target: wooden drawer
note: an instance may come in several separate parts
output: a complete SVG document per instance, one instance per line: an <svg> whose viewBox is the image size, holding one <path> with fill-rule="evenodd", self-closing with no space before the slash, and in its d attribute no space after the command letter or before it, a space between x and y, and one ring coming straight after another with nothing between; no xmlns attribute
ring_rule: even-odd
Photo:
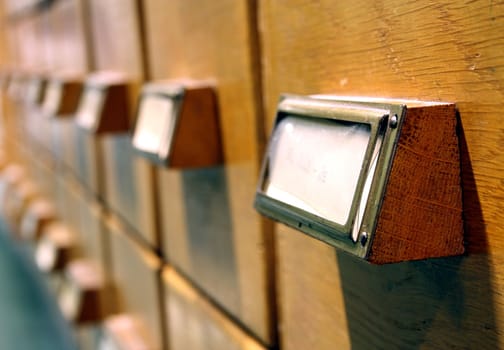
<svg viewBox="0 0 504 350"><path fill-rule="evenodd" d="M145 161L138 158L132 153L130 137L128 133L106 135L101 137L97 143L102 161L101 193L107 205L112 211L123 219L140 234L142 238L152 245L156 245L154 222L154 214L151 187L152 182L149 168ZM141 49L138 6L137 2L132 0L124 1L115 0L104 3L98 0L89 1L91 33L95 70L112 70L123 73L130 81L128 105L132 116L136 104L138 85L143 78L143 59Z"/></svg>
<svg viewBox="0 0 504 350"><path fill-rule="evenodd" d="M55 71L67 71L75 73L84 73L88 71L91 65L90 58L91 53L86 33L85 23L86 19L84 11L86 5L84 0L71 0L55 3L46 13L47 19L44 28L49 33L46 35L48 48L45 52L44 58L48 67Z"/></svg>
<svg viewBox="0 0 504 350"><path fill-rule="evenodd" d="M151 79L212 79L215 84L221 127L223 149L226 162L224 167L188 171L158 170L158 185L160 190L161 214L164 250L169 260L216 301L266 343L275 343L275 327L270 301L272 290L270 283L273 272L269 258L272 254L272 247L262 225L262 221L252 208L259 162L258 153L262 145L261 129L262 117L260 112L257 76L258 72L252 2L221 1L173 1L169 2L145 1L147 43Z"/></svg>
<svg viewBox="0 0 504 350"><path fill-rule="evenodd" d="M148 336L157 349L162 349L164 340L163 329L163 306L161 294L160 270L161 262L152 252L141 246L128 235L124 226L116 218L109 217L106 221L106 230L110 238L111 251L112 279L117 291L120 312L136 315L145 329L149 332Z"/></svg>
<svg viewBox="0 0 504 350"><path fill-rule="evenodd" d="M36 172L37 173L33 174L35 182L38 184L40 191L51 199L55 198L57 187L57 179L55 176L55 171L53 162L48 159L37 159L32 157L32 162L36 163Z"/></svg>
<svg viewBox="0 0 504 350"><path fill-rule="evenodd" d="M89 14L92 46L92 55L95 65L94 70L115 70L126 74L134 80L139 80L142 78L143 62L141 51L140 34L137 3L133 0L112 0L105 2L98 0L90 0L88 5L89 9ZM132 90L132 101L136 100L136 93Z"/></svg>
<svg viewBox="0 0 504 350"><path fill-rule="evenodd" d="M282 322L282 344L285 349L449 348L466 346L494 348L503 342L498 320L503 299L499 291L504 270L501 262L504 258L502 215L497 213L504 197L502 174L503 153L494 151L502 141L503 127L501 121L503 77L498 68L504 61L503 51L495 23L504 12L503 5L494 7L479 1L460 7L453 3L410 3L387 1L367 7L359 3L311 2L293 0L288 3L261 1L259 19L262 31L264 99L267 118L266 128L271 128L279 95L283 93L354 95L456 102L460 112L460 125L464 206L468 256L397 264L377 267L356 260L298 232L281 225L277 226L279 311Z"/></svg>
<svg viewBox="0 0 504 350"><path fill-rule="evenodd" d="M102 206L93 199L83 193L82 192L78 199L78 206L80 217L80 225L78 229L80 237L80 241L84 255L96 262L104 273L106 278L109 278L111 274L109 238L104 231L103 222L104 212Z"/></svg>
<svg viewBox="0 0 504 350"><path fill-rule="evenodd" d="M166 268L163 272L163 277L166 302L166 309L168 320L168 333L170 349L174 350L191 349L196 350L201 349L238 350L254 350L267 349L245 333L234 323L222 313L204 297L200 294L185 280L171 268Z"/></svg>
<svg viewBox="0 0 504 350"><path fill-rule="evenodd" d="M86 189L88 191L96 195L101 195L103 185L101 165L100 160L102 156L101 150L99 146L99 140L93 135L82 129L76 127L75 131L76 155L75 163L76 161L76 175L79 180Z"/></svg>
<svg viewBox="0 0 504 350"><path fill-rule="evenodd" d="M79 230L80 221L78 204L77 200L79 189L78 185L71 177L64 173L60 172L55 178L56 186L56 203L59 214L65 223L77 231Z"/></svg>
<svg viewBox="0 0 504 350"><path fill-rule="evenodd" d="M153 182L151 166L146 160L142 159L133 153L133 149L131 145L131 138L129 134L124 134L120 136L108 136L103 138L101 145L103 149L104 165L105 195L107 203L115 213L123 219L139 233L144 240L153 246L157 246L158 242L155 231L154 214Z"/></svg>
<svg viewBox="0 0 504 350"><path fill-rule="evenodd" d="M77 168L75 162L77 148L76 147L74 133L76 132L73 118L61 119L55 119L51 120L50 132L51 134L51 153L53 154L57 166L60 171L70 169L74 174Z"/></svg>
<svg viewBox="0 0 504 350"><path fill-rule="evenodd" d="M90 193L86 192L76 181L71 174L65 173L59 173L57 177L58 187L58 198L57 202L59 213L67 225L69 225L76 233L83 256L96 263L107 279L110 277L108 237L104 232L103 223L103 208Z"/></svg>

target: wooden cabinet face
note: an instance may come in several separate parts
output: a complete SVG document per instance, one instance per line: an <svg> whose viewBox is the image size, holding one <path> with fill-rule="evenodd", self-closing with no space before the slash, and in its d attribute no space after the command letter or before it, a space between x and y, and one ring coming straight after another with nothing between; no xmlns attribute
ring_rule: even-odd
<svg viewBox="0 0 504 350"><path fill-rule="evenodd" d="M94 138L86 131L80 128L75 128L74 131L75 167L75 173L80 183L82 183L86 190L96 195L101 193L103 186L103 182L101 165L99 162L102 156L102 151L100 147L99 140Z"/></svg>
<svg viewBox="0 0 504 350"><path fill-rule="evenodd" d="M103 221L103 209L100 204L95 201L87 194L80 190L74 189L74 193L73 197L75 201L75 205L78 212L78 224L77 231L80 236L80 243L85 256L95 261L104 273L106 278L110 278L110 270L111 268L109 258L110 250L109 237L104 234Z"/></svg>
<svg viewBox="0 0 504 350"><path fill-rule="evenodd" d="M209 79L215 82L221 126L222 141L226 165L222 167L179 171L163 170L158 171L164 250L170 261L229 312L239 319L267 344L273 342L275 325L271 323L270 295L269 280L271 273L269 258L271 253L270 237L263 231L261 219L252 208L259 163L260 136L262 126L258 78L257 49L254 38L252 1L208 1L145 2L147 44L151 79Z"/></svg>
<svg viewBox="0 0 504 350"><path fill-rule="evenodd" d="M267 120L265 128L271 128L279 93L356 95L456 102L460 112L463 191L468 256L374 267L355 260L284 226L277 225L279 302L280 318L283 322L281 338L285 349L314 348L322 349L351 348L458 347L471 344L492 348L501 343L498 321L503 300L499 291L502 286L504 247L502 243L502 215L498 207L504 198L502 165L504 156L495 150L502 144L503 126L499 121L502 108L502 81L503 45L498 34L503 28L503 22L497 20L504 12L502 4L495 6L479 1L461 6L452 2L432 4L423 2L413 4L393 0L371 5L358 2L259 1L264 91Z"/></svg>
<svg viewBox="0 0 504 350"><path fill-rule="evenodd" d="M150 176L150 167L147 162L135 156L131 144L131 138L128 133L105 135L97 141L98 150L103 157L101 167L101 189L108 206L119 216L131 225L146 241L154 246L158 243L154 233L154 216L152 190L152 180ZM141 51L139 17L136 1L110 1L105 3L101 1L91 1L89 4L91 23L92 40L94 51L95 70L113 70L125 75L131 84L129 88L129 111L132 115L137 101L137 85L143 80L143 59Z"/></svg>
<svg viewBox="0 0 504 350"><path fill-rule="evenodd" d="M89 9L91 32L91 40L93 47L93 52L94 70L112 70L121 72L126 74L134 79L142 79L142 57L140 51L140 39L137 8L136 1L132 0L114 0L105 2L98 0L91 0L89 3Z"/></svg>
<svg viewBox="0 0 504 350"><path fill-rule="evenodd" d="M46 37L48 44L43 54L48 64L48 68L55 71L62 71L71 72L75 74L82 74L87 72L90 67L90 54L85 29L83 7L83 0L70 0L72 1L56 2L52 8L48 11L46 25L50 31Z"/></svg>
<svg viewBox="0 0 504 350"><path fill-rule="evenodd" d="M111 242L111 263L113 268L112 277L119 296L119 305L120 311L136 315L143 324L145 329L149 331L150 340L156 345L155 349L162 349L163 329L162 315L163 309L161 302L159 271L159 262L151 258L152 253L143 250L136 245L127 235L127 233L117 226L107 223L107 232L110 236Z"/></svg>
<svg viewBox="0 0 504 350"><path fill-rule="evenodd" d="M265 348L252 338L246 334L195 290L179 275L170 268L164 270L163 275L166 304L166 310L168 321L170 349L176 350L189 349L197 350L201 349L238 350L260 350Z"/></svg>
<svg viewBox="0 0 504 350"><path fill-rule="evenodd" d="M157 245L154 223L154 200L152 194L152 182L150 166L146 160L142 159L135 155L131 145L131 136L127 134L107 136L101 139L101 145L105 161L104 164L104 187L107 200L109 204L120 217L134 227L144 240L153 246Z"/></svg>

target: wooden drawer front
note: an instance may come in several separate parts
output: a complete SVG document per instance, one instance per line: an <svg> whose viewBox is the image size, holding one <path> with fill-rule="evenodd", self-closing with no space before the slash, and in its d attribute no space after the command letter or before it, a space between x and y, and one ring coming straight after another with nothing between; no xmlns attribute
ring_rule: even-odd
<svg viewBox="0 0 504 350"><path fill-rule="evenodd" d="M376 267L355 260L284 226L277 226L279 310L282 323L282 345L287 349L405 348L410 347L441 348L472 346L492 348L498 347L502 340L498 324L500 306L504 300L499 290L504 272L502 261L504 256L502 214L499 208L504 196L502 165L504 154L494 150L502 143L503 127L501 121L503 76L498 68L504 63L503 46L497 33L496 19L504 14L504 6L494 7L479 1L460 7L452 3L407 3L391 0L369 7L359 3L311 2L294 0L288 2L261 1L259 18L262 31L264 99L267 119L265 127L271 129L279 93L354 95L456 102L460 112L463 192L468 256L398 264Z"/></svg>
<svg viewBox="0 0 504 350"><path fill-rule="evenodd" d="M23 125L20 128L20 134L18 134L20 147L22 143L26 144L34 155L37 155L37 159L44 160L52 156L51 151L52 136L50 120L41 116L35 109L23 108L18 108L17 118L19 118L19 123Z"/></svg>
<svg viewBox="0 0 504 350"><path fill-rule="evenodd" d="M72 221L72 217L76 216L74 215L74 203L71 202L70 199L71 184L67 181L66 177L60 174L55 178L56 185L55 196L55 204L57 208L58 215L64 222L68 223Z"/></svg>
<svg viewBox="0 0 504 350"><path fill-rule="evenodd" d="M154 225L154 200L152 194L152 184L151 169L148 162L134 154L129 134L125 134L121 136L115 136L103 137L101 145L103 149L104 163L104 172L106 201L108 206L141 234L143 239L153 246L157 244Z"/></svg>
<svg viewBox="0 0 504 350"><path fill-rule="evenodd" d="M95 138L94 147L99 150L103 168L99 169L100 176L99 185L100 193L110 210L120 217L141 234L144 239L151 244L155 244L155 238L151 192L150 186L151 180L147 165L143 160L139 160L133 155L128 134L116 134ZM133 0L114 0L105 2L97 0L93 0L88 3L91 30L93 67L94 71L107 70L112 70L125 75L132 84L129 88L129 111L133 112L136 105L137 94L137 86L143 78L143 59L141 51L137 1Z"/></svg>
<svg viewBox="0 0 504 350"><path fill-rule="evenodd" d="M76 129L75 135L76 149L76 175L83 186L87 190L96 195L101 195L102 187L102 172L100 160L101 156L101 150L97 139L86 131L82 129Z"/></svg>
<svg viewBox="0 0 504 350"><path fill-rule="evenodd" d="M78 197L78 204L80 216L80 223L79 230L81 238L81 244L85 255L98 263L100 267L104 272L106 277L110 277L109 254L110 254L108 246L108 236L104 233L103 222L103 210L100 205L84 195Z"/></svg>
<svg viewBox="0 0 504 350"><path fill-rule="evenodd" d="M70 71L74 73L84 73L89 70L89 55L85 30L85 20L83 12L84 0L69 0L55 3L47 13L48 18L46 26L50 32L48 39L48 48L44 53L45 58L49 67L54 70L66 71Z"/></svg>
<svg viewBox="0 0 504 350"><path fill-rule="evenodd" d="M149 329L151 339L158 349L162 349L163 333L162 324L162 305L160 291L160 278L159 273L160 263L151 253L140 248L131 240L119 226L109 221L107 223L107 231L110 236L111 242L111 262L113 269L113 273L112 277L119 295L119 307L121 312L131 314L137 315L148 331Z"/></svg>
<svg viewBox="0 0 504 350"><path fill-rule="evenodd" d="M167 317L168 317L168 334L170 349L176 350L189 349L196 350L200 349L239 350L258 350L266 348L246 334L207 300L196 291L181 277L173 269L164 269L163 275Z"/></svg>
<svg viewBox="0 0 504 350"><path fill-rule="evenodd" d="M257 81L256 50L253 38L252 5L245 1L222 0L209 2L201 1L178 1L162 2L151 0L145 2L149 65L152 79L175 79L179 78L212 79L215 83L221 127L222 142L226 163L225 168L208 170L183 171L159 170L164 247L169 259L232 314L243 322L266 343L274 342L274 326L271 322L269 275L273 271L267 268L271 246L265 237L259 217L252 208L259 161L258 156L261 119Z"/></svg>
<svg viewBox="0 0 504 350"><path fill-rule="evenodd" d="M37 173L37 177L36 181L39 186L41 192L46 195L53 199L56 192L56 186L57 188L55 173L53 164L49 163L49 164L43 161L39 160L34 160L37 164L38 171Z"/></svg>
<svg viewBox="0 0 504 350"><path fill-rule="evenodd" d="M50 131L51 137L51 151L54 157L58 167L58 169L72 169L75 173L75 166L73 166L73 159L75 159L75 155L76 147L73 136L74 134L74 120L70 118L66 119L56 119L51 121Z"/></svg>
<svg viewBox="0 0 504 350"><path fill-rule="evenodd" d="M180 231L166 231L166 247L168 256L174 258L173 263L187 273L193 281L213 296L220 304L236 313L240 308L237 266L235 253L233 245L232 226L229 210L229 201L225 169L221 167L183 171L181 175L181 190L184 200L184 208L182 220L185 220L185 252L178 251L179 247L170 243L172 236L180 235ZM162 206L164 215L169 220L175 219ZM168 187L163 193L169 194ZM175 242L181 239L173 237Z"/></svg>
<svg viewBox="0 0 504 350"><path fill-rule="evenodd" d="M137 5L136 0L112 0L104 2L100 0L91 0L88 5L90 12L90 21L92 42L93 46L92 51L95 65L94 70L113 70L122 72L134 79L142 79L142 56L140 50L140 42ZM136 100L136 95L132 94L132 101Z"/></svg>

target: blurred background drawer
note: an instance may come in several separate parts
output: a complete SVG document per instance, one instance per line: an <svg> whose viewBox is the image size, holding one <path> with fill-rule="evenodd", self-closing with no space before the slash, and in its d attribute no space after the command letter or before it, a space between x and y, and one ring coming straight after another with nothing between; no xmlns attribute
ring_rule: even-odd
<svg viewBox="0 0 504 350"><path fill-rule="evenodd" d="M157 349L162 349L165 341L163 311L164 307L161 292L161 285L160 274L161 260L150 251L133 240L124 225L115 218L110 217L106 218L106 232L110 235L112 278L118 294L119 309L121 313L134 314L148 332L148 336Z"/></svg>
<svg viewBox="0 0 504 350"><path fill-rule="evenodd" d="M204 297L200 294L185 280L171 268L163 269L164 294L166 299L168 319L170 349L175 350L189 349L196 350L210 349L229 350L265 350L266 348L247 334L221 312Z"/></svg>
<svg viewBox="0 0 504 350"><path fill-rule="evenodd" d="M145 160L139 157L135 154L131 145L131 138L130 134L125 134L121 135L103 137L101 145L103 148L105 185L106 201L113 211L119 216L144 240L154 248L158 248L158 239L156 233L153 188L152 166Z"/></svg>
<svg viewBox="0 0 504 350"><path fill-rule="evenodd" d="M257 136L261 133L262 114L258 103L260 99L258 78L259 70L254 28L252 2L221 1L180 1L162 2L145 0L146 36L151 80L189 78L198 80L211 79L215 84L220 118L223 149L226 165L222 167L178 171L174 170L158 170L156 186L159 190L163 248L168 260L193 282L267 344L275 343L275 332L272 283L273 279L271 237L264 228L261 220L252 207L259 164L258 153L262 145Z"/></svg>

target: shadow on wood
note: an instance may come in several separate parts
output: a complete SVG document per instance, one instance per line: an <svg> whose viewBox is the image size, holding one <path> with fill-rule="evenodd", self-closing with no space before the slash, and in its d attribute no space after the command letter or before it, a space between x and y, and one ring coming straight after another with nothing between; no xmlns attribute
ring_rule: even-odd
<svg viewBox="0 0 504 350"><path fill-rule="evenodd" d="M485 227L467 146L462 127L459 130L460 140L465 226L465 237L468 255L459 257L443 258L409 262L379 266L370 265L345 254L336 252L339 267L351 344L353 349L403 349L430 348L434 349L449 348L465 349L474 348L494 349L499 348L498 331L496 322L491 266L488 251Z"/></svg>

